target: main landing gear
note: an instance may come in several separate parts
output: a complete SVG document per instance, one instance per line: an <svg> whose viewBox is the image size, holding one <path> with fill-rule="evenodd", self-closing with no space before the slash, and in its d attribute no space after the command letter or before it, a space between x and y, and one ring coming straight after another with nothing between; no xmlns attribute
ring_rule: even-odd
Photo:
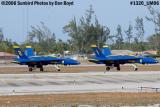
<svg viewBox="0 0 160 107"><path fill-rule="evenodd" d="M28 65L29 69L30 72L36 69L37 68L39 68L41 72L42 71L43 72L44 71L43 66L29 66Z"/></svg>
<svg viewBox="0 0 160 107"><path fill-rule="evenodd" d="M117 66L117 71L120 71L120 64L117 64L116 68Z"/></svg>
<svg viewBox="0 0 160 107"><path fill-rule="evenodd" d="M106 71L109 71L110 69L110 67L108 65L106 68Z"/></svg>
<svg viewBox="0 0 160 107"><path fill-rule="evenodd" d="M34 70L35 69L37 68L35 68L29 67L29 70L30 72ZM42 66L40 69L40 71L42 71L43 73L44 70Z"/></svg>
<svg viewBox="0 0 160 107"><path fill-rule="evenodd" d="M29 70L30 72L33 71L33 68L29 67Z"/></svg>
<svg viewBox="0 0 160 107"><path fill-rule="evenodd" d="M44 71L43 66L42 68L41 66L40 71Z"/></svg>
<svg viewBox="0 0 160 107"><path fill-rule="evenodd" d="M109 71L111 68L116 67L117 71L120 71L121 70L120 65L121 64L116 64L113 66L106 66L106 71ZM134 71L137 71L138 69L137 65L136 64L132 64Z"/></svg>
<svg viewBox="0 0 160 107"><path fill-rule="evenodd" d="M39 65L37 66L28 66L29 68L29 72L30 72L36 69L37 68L39 68L42 73L44 70L43 66ZM58 72L59 70L60 72L60 67L58 65L54 65L54 66Z"/></svg>
<svg viewBox="0 0 160 107"><path fill-rule="evenodd" d="M106 71L109 71L111 68L116 67L118 72L119 70L120 72L120 64L116 64L111 66L106 66Z"/></svg>

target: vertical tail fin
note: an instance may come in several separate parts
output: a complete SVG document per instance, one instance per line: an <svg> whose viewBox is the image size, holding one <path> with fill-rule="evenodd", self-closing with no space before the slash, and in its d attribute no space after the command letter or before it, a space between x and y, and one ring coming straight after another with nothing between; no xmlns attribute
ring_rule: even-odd
<svg viewBox="0 0 160 107"><path fill-rule="evenodd" d="M96 45L93 45L91 46L94 52L96 57L105 57L105 56L102 52Z"/></svg>
<svg viewBox="0 0 160 107"><path fill-rule="evenodd" d="M107 45L104 45L102 49L102 53L106 56L111 55L111 51Z"/></svg>
<svg viewBox="0 0 160 107"><path fill-rule="evenodd" d="M30 46L26 46L25 52L26 56L30 57L31 56L35 56L34 49Z"/></svg>
<svg viewBox="0 0 160 107"><path fill-rule="evenodd" d="M28 58L25 54L20 48L19 46L13 46L14 50L15 50L15 54L19 56L19 58L23 58L24 59Z"/></svg>

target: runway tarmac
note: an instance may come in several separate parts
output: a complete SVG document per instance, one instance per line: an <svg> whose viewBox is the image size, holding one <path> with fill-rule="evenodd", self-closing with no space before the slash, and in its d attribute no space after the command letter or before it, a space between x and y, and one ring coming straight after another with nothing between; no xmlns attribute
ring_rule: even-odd
<svg viewBox="0 0 160 107"><path fill-rule="evenodd" d="M27 65L23 65L11 64L0 64L0 68L7 67L16 67L14 68L19 67L23 67L21 68L25 67L29 67ZM79 67L92 66L106 66L103 64L89 64L83 63L79 65L69 65L72 67ZM146 65L149 66L160 65L160 63L156 64L152 65L153 64ZM125 64L122 66L131 66L131 64ZM49 67L53 67L53 65L46 65ZM139 65L141 65L140 63Z"/></svg>
<svg viewBox="0 0 160 107"><path fill-rule="evenodd" d="M94 72L89 71L85 73L42 73L22 74L1 74L0 77L0 95L23 95L36 94L65 93L78 93L97 92L145 92L143 91L151 92L160 91L160 72L151 71L149 72L105 72L107 73L101 72ZM149 87L147 88L141 88L143 87Z"/></svg>

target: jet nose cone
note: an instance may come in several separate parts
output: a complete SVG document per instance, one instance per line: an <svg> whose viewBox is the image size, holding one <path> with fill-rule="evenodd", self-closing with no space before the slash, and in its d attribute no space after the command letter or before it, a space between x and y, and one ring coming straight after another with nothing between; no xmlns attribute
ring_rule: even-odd
<svg viewBox="0 0 160 107"><path fill-rule="evenodd" d="M151 61L156 64L156 63L160 63L159 62L158 60L153 60L155 61Z"/></svg>
<svg viewBox="0 0 160 107"><path fill-rule="evenodd" d="M79 61L75 61L75 65L79 65L81 63Z"/></svg>
<svg viewBox="0 0 160 107"><path fill-rule="evenodd" d="M159 63L158 59L157 61L156 59L155 63Z"/></svg>
<svg viewBox="0 0 160 107"><path fill-rule="evenodd" d="M81 64L79 61L78 64Z"/></svg>

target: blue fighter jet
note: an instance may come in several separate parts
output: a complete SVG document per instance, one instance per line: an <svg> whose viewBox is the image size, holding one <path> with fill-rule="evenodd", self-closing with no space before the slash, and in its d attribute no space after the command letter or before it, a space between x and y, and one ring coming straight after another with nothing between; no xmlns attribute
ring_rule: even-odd
<svg viewBox="0 0 160 107"><path fill-rule="evenodd" d="M159 61L154 58L150 57L140 56L135 56L141 59L136 63L143 64L155 64L159 62ZM105 45L104 47L103 45L102 52L105 56L113 55L112 54L108 46Z"/></svg>
<svg viewBox="0 0 160 107"><path fill-rule="evenodd" d="M41 72L42 71L44 70L43 67L44 65L48 65L50 64L54 65L57 70L60 71L60 68L56 65L59 64L63 63L64 59L62 58L53 57L49 56L36 56L34 55L36 54L32 53L32 49L30 47L30 49L27 53L26 51L24 52L21 50L19 46L15 46L13 47L14 49L17 56L18 54L18 57L14 60L14 64L15 63L22 65L27 65L29 69L29 71L32 71L34 69L39 68ZM79 64L78 61L77 64Z"/></svg>
<svg viewBox="0 0 160 107"><path fill-rule="evenodd" d="M104 46L102 50L102 51L95 45L90 46L92 47L95 54L95 57L91 59L88 60L91 62L93 62L99 64L104 64L106 65L106 69L108 72L111 68L116 67L118 71L119 69L120 71L120 65L123 64L130 63L128 64L133 64L133 66L135 71L138 70L137 66L135 65L136 63L145 64L153 64L158 63L158 61L152 58L149 58L137 56L123 55L112 55L110 49L109 50L108 46Z"/></svg>
<svg viewBox="0 0 160 107"><path fill-rule="evenodd" d="M64 60L56 63L58 64L65 65L65 66L70 65L78 65L81 63L79 61L69 58L64 58L66 57L60 59ZM34 49L30 46L26 46L25 53L28 57L31 57L36 56ZM51 56L49 57L54 57L52 56Z"/></svg>

